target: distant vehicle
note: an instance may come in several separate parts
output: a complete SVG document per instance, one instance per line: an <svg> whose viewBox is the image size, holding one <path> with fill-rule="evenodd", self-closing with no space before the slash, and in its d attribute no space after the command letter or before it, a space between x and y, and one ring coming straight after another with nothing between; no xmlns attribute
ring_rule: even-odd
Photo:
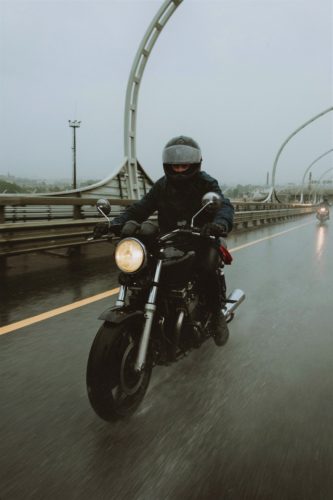
<svg viewBox="0 0 333 500"><path fill-rule="evenodd" d="M316 214L316 218L317 218L320 224L322 224L329 220L329 211L328 207L324 206L320 206L317 210Z"/></svg>

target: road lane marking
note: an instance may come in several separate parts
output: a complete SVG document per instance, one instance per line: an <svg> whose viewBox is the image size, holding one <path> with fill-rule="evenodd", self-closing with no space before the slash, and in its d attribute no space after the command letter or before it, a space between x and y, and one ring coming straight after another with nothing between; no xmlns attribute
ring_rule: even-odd
<svg viewBox="0 0 333 500"><path fill-rule="evenodd" d="M87 305L92 303L109 297L118 293L119 289L120 288L116 288L75 302L35 316L1 327L0 328L0 336L36 323L70 311Z"/></svg>
<svg viewBox="0 0 333 500"><path fill-rule="evenodd" d="M308 225L312 223L312 221L309 222L305 223L304 223L300 225L292 227L292 228L279 232L269 236L258 239L236 247L229 249L230 252L235 252L247 247L254 245L263 241L269 240L287 233L300 228Z"/></svg>
<svg viewBox="0 0 333 500"><path fill-rule="evenodd" d="M24 320L0 327L0 336L36 323L70 311L84 306L111 296L117 294L120 288L116 288L111 290L101 293L59 308L28 318ZM261 238L230 249L229 252L235 252L253 245L271 239L308 225L312 223L312 221L310 221L266 237Z"/></svg>

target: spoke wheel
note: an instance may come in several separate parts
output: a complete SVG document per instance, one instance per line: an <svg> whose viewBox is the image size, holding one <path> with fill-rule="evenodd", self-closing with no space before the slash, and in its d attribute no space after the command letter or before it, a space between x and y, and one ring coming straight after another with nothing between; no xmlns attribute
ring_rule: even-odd
<svg viewBox="0 0 333 500"><path fill-rule="evenodd" d="M148 354L145 367L140 373L134 371L134 366L139 340L142 329L142 321L130 319L119 325L106 323L101 327L96 336L89 355L87 370L87 387L90 403L97 414L104 420L111 421L130 416L134 413L142 401L148 388L152 369L152 357Z"/></svg>

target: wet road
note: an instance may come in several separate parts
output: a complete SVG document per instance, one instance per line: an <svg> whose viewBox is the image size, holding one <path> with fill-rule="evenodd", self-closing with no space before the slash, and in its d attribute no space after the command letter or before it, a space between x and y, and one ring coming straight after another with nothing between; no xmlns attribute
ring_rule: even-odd
<svg viewBox="0 0 333 500"><path fill-rule="evenodd" d="M247 298L230 326L232 336L224 349L208 343L174 366L155 369L150 389L138 413L128 421L110 425L98 419L89 406L85 386L85 366L91 342L99 325L98 314L110 304L109 298L0 337L1 450L0 485L0 500L33 499L122 499L126 500L185 499L331 499L333 495L332 465L333 461L333 327L332 323L333 291L333 232L330 226L318 227L311 216L230 238L228 247L233 248L290 229L294 230L240 249L234 253L234 265L227 269L228 288L240 287L246 291ZM108 289L110 282L104 271L112 262L96 257L82 260L80 266L55 257L54 265L43 270L28 272L21 261L3 277L2 325Z"/></svg>

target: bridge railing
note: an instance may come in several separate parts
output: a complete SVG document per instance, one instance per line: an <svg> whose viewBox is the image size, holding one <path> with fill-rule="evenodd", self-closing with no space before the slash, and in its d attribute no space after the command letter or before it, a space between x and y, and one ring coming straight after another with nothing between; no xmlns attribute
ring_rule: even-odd
<svg viewBox="0 0 333 500"><path fill-rule="evenodd" d="M31 196L3 195L0 198L0 224L8 222L19 222L45 220L66 219L83 219L91 217L96 217L97 212L95 206L98 198L62 197ZM115 216L125 206L131 204L134 200L122 199L110 199L110 203Z"/></svg>
<svg viewBox="0 0 333 500"><path fill-rule="evenodd" d="M67 219L83 219L92 217L96 217L96 204L97 198L63 197L27 195L0 195L0 224L10 222L20 222L44 220ZM246 202L234 201L233 203L236 211L250 211L274 209L288 209L298 207L302 207L305 205L285 204L278 204L254 202ZM112 215L117 215L123 207L132 204L134 200L124 199L109 199L112 209Z"/></svg>
<svg viewBox="0 0 333 500"><path fill-rule="evenodd" d="M97 199L24 196L5 196L0 196L0 213L2 220L0 220L0 257L16 255L31 252L50 250L66 247L70 249L78 248L83 245L88 245L96 242L88 242L87 238L92 232L94 225L102 219L97 212L95 206ZM234 221L235 231L310 213L314 210L314 206L270 204L234 201L236 211ZM134 200L111 199L111 217L119 214L128 205Z"/></svg>

